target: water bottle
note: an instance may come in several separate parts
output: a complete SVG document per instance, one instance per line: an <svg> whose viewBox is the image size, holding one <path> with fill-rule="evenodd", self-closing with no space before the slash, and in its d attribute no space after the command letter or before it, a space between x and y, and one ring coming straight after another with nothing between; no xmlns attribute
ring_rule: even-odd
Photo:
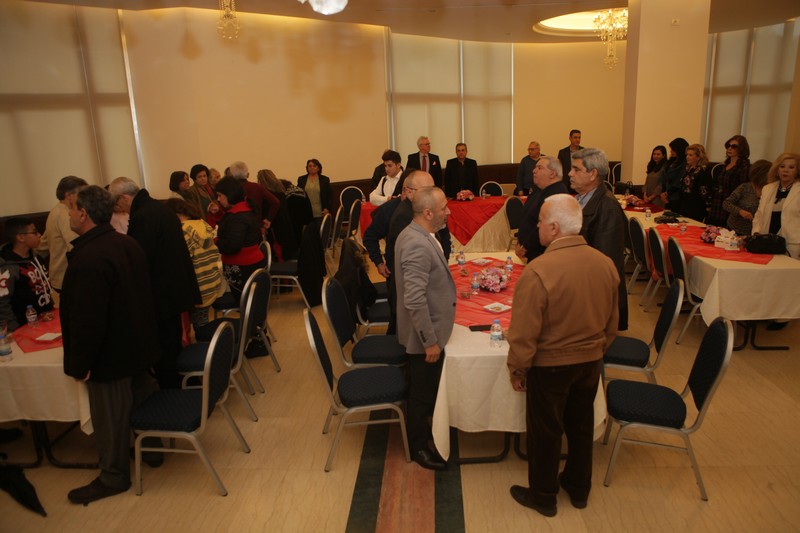
<svg viewBox="0 0 800 533"><path fill-rule="evenodd" d="M7 333L0 329L0 361L4 362L12 360L11 352L12 353L11 345L7 336Z"/></svg>
<svg viewBox="0 0 800 533"><path fill-rule="evenodd" d="M506 262L505 267L505 271L510 281L511 276L513 272L514 264L512 259L511 256L508 256Z"/></svg>
<svg viewBox="0 0 800 533"><path fill-rule="evenodd" d="M472 282L471 284L472 294L478 294L480 286L479 277L478 273L476 271L474 274L473 272Z"/></svg>
<svg viewBox="0 0 800 533"><path fill-rule="evenodd" d="M462 268L465 266L466 261L464 251L463 253L463 250L458 253L457 258L457 262L459 267Z"/></svg>
<svg viewBox="0 0 800 533"><path fill-rule="evenodd" d="M652 215L652 212L650 207L647 207L645 211L645 218L649 221Z"/></svg>
<svg viewBox="0 0 800 533"><path fill-rule="evenodd" d="M495 319L491 327L490 332L490 347L494 348L498 348L502 347L503 335L502 328L499 319Z"/></svg>
<svg viewBox="0 0 800 533"><path fill-rule="evenodd" d="M29 326L34 326L38 321L38 315L32 305L28 305L26 309L25 315Z"/></svg>

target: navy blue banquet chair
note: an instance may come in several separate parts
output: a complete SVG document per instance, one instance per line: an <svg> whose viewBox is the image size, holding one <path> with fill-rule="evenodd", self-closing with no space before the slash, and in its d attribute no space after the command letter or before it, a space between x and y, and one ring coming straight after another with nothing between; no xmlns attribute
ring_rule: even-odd
<svg viewBox="0 0 800 533"><path fill-rule="evenodd" d="M679 243L676 238L671 236L668 241L668 255L672 268L674 278L683 280L686 287L685 298L688 304L692 306L688 316L684 325L676 339L676 344L679 344L690 324L692 319L697 313L701 304L703 303L703 299L693 294L690 288L688 273L685 256Z"/></svg>

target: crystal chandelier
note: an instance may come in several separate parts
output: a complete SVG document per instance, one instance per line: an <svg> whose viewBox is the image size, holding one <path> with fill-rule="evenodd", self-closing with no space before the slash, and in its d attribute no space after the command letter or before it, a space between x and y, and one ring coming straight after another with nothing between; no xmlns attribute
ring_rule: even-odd
<svg viewBox="0 0 800 533"><path fill-rule="evenodd" d="M348 3L348 0L297 0L301 3L309 3L315 12L325 15L330 15L338 13L344 10Z"/></svg>
<svg viewBox="0 0 800 533"><path fill-rule="evenodd" d="M600 12L594 17L594 25L600 36L602 42L606 43L606 55L604 62L610 70L617 65L619 61L616 55L616 42L623 39L627 36L628 22L628 9L610 9L609 10Z"/></svg>
<svg viewBox="0 0 800 533"><path fill-rule="evenodd" d="M219 20L217 26L218 34L225 39L233 39L238 37L240 26L236 11L236 4L235 0L219 0Z"/></svg>

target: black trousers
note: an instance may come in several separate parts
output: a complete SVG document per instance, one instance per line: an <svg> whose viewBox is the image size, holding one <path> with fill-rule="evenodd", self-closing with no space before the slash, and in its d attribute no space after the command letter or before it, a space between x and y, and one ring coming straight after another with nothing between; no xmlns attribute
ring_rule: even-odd
<svg viewBox="0 0 800 533"><path fill-rule="evenodd" d="M91 415L96 445L99 457L100 479L104 485L115 488L126 489L130 486L130 453L131 439L130 416L132 409L158 388L155 381L146 371L136 376L101 382L87 382Z"/></svg>
<svg viewBox="0 0 800 533"><path fill-rule="evenodd" d="M529 460L529 484L532 497L537 503L548 506L556 504L556 497L559 490L558 475L561 450L562 434L566 434L568 446L568 455L562 478L565 485L569 487L571 496L580 499L587 499L591 487L594 420L594 403L602 365L602 360L579 364L551 367L531 367L527 375L527 449Z"/></svg>
<svg viewBox="0 0 800 533"><path fill-rule="evenodd" d="M181 314L157 322L158 341L161 352L159 361L154 367L155 372L160 389L177 389L181 387L181 377L177 371L177 358L182 349L182 333Z"/></svg>
<svg viewBox="0 0 800 533"><path fill-rule="evenodd" d="M426 363L424 354L409 354L408 371L408 379L409 383L407 409L407 431L410 449L412 452L428 448L428 441L432 439L432 433L428 417L432 416L436 400L441 373L445 356L443 351L437 363Z"/></svg>

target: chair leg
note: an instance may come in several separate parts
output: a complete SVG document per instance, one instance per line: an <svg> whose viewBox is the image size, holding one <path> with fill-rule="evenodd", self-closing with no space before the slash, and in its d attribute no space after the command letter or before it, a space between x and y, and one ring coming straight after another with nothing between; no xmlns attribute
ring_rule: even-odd
<svg viewBox="0 0 800 533"><path fill-rule="evenodd" d="M212 477L218 488L220 495L225 496L228 494L226 489L209 459L204 448L198 439L191 435L187 435L187 439L192 444Z"/></svg>
<svg viewBox="0 0 800 533"><path fill-rule="evenodd" d="M406 458L406 462L411 462L410 452L407 435L405 420L402 409L399 406L395 409L398 415L401 432L404 448Z"/></svg>
<svg viewBox="0 0 800 533"><path fill-rule="evenodd" d="M277 372L281 372L281 368L273 349L272 348L271 343L268 337L263 330L259 329L259 333L263 343L267 349L270 357ZM255 380L259 389L263 394L263 386L258 378L254 373Z"/></svg>
<svg viewBox="0 0 800 533"><path fill-rule="evenodd" d="M694 305L681 331L676 339L675 343L679 345L690 324L696 313L699 309L700 303Z"/></svg>
<svg viewBox="0 0 800 533"><path fill-rule="evenodd" d="M135 441L135 459L134 482L136 495L140 496L143 490L142 483L142 470L141 466L142 460L142 454L141 447L143 436L138 434Z"/></svg>
<svg viewBox="0 0 800 533"><path fill-rule="evenodd" d="M606 427L604 434L604 436L602 442L605 445L607 445L612 429L613 423L613 419L609 416L607 416Z"/></svg>
<svg viewBox="0 0 800 533"><path fill-rule="evenodd" d="M651 275L645 288L641 296L639 304L642 308L645 304L650 290L653 283L653 279Z"/></svg>
<svg viewBox="0 0 800 533"><path fill-rule="evenodd" d="M236 390L239 396L244 404L246 409L249 413L250 418L254 421L258 421L258 417L241 388L239 386L233 374L230 377L230 386ZM239 374L244 374L240 372Z"/></svg>
<svg viewBox="0 0 800 533"><path fill-rule="evenodd" d="M322 433L326 434L328 433L330 424L335 413L333 407L330 407L329 410L323 429Z"/></svg>
<svg viewBox="0 0 800 533"><path fill-rule="evenodd" d="M621 425L617 435L612 453L609 462L604 480L604 486L609 486L610 484L616 459L619 451L620 446L623 440L623 434L625 430L625 426Z"/></svg>
<svg viewBox="0 0 800 533"><path fill-rule="evenodd" d="M702 501L708 501L708 498L700 472L699 465L696 460L688 434L682 434L683 438L686 443L686 448L696 479L697 484L699 488Z"/></svg>
<svg viewBox="0 0 800 533"><path fill-rule="evenodd" d="M267 325L267 333L268 337L273 341L271 342L277 342L278 340L277 336L276 335L269 324L268 322Z"/></svg>
<svg viewBox="0 0 800 533"><path fill-rule="evenodd" d="M240 430L235 422L231 416L229 411L225 404L218 405L223 413L230 426L237 438L242 448L245 453L250 453L251 450Z"/></svg>
<svg viewBox="0 0 800 533"><path fill-rule="evenodd" d="M656 282L651 293L647 303L644 307L644 311L647 312L656 300L658 290L660 287L663 281L660 277Z"/></svg>
<svg viewBox="0 0 800 533"><path fill-rule="evenodd" d="M633 271L629 282L627 288L627 294L631 294L632 289L636 282L638 277L641 270L641 265L637 263Z"/></svg>
<svg viewBox="0 0 800 533"><path fill-rule="evenodd" d="M258 377L252 365L247 358L244 358L241 367L241 371L243 375L247 375L252 376L255 386L259 393L265 393L264 387L262 383Z"/></svg>
<svg viewBox="0 0 800 533"><path fill-rule="evenodd" d="M331 449L329 453L325 467L325 471L329 472L331 468L332 462L340 440L341 434L346 424L347 415L345 412L339 422L334 438Z"/></svg>

